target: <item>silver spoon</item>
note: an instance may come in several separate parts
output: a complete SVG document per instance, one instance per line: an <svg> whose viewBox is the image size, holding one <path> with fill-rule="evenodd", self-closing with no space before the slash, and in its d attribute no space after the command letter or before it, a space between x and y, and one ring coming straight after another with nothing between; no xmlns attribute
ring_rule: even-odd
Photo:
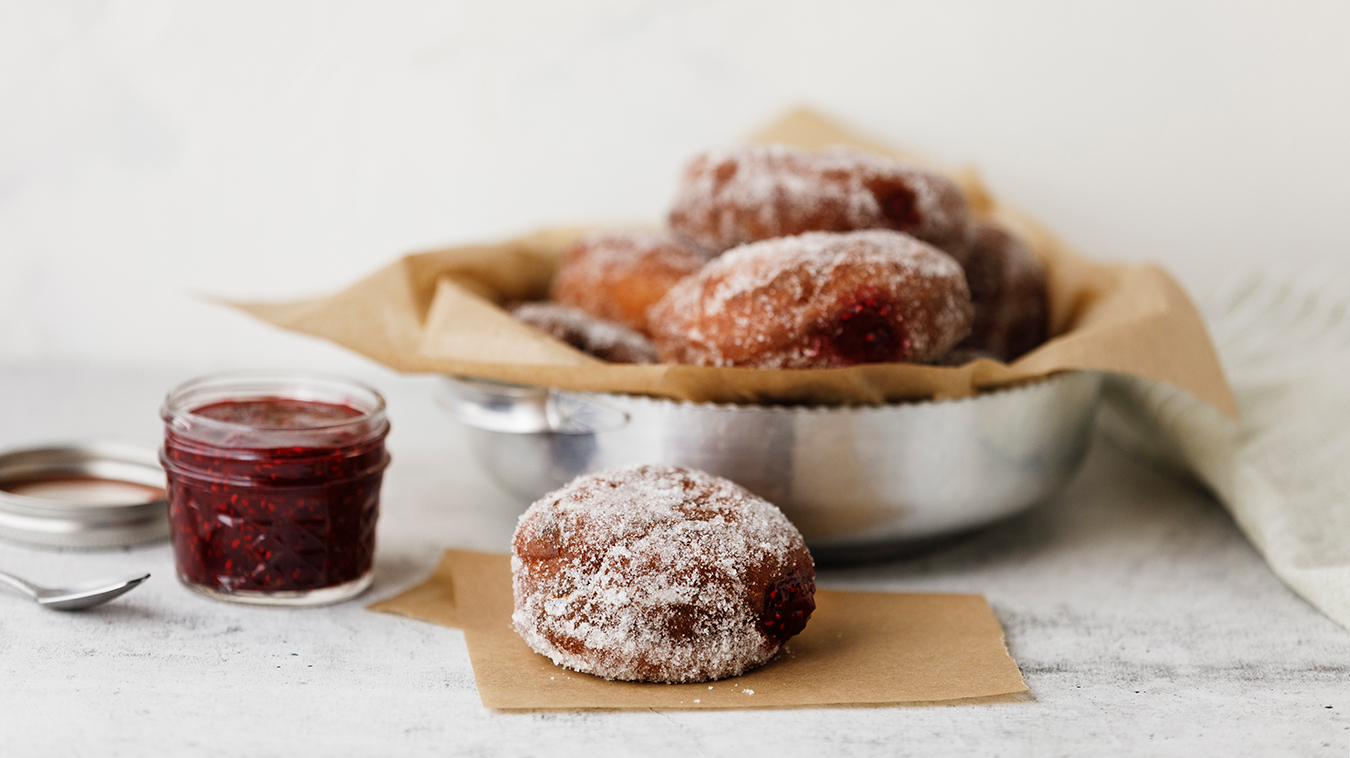
<svg viewBox="0 0 1350 758"><path fill-rule="evenodd" d="M107 602L131 590L149 578L149 574L112 582L85 583L74 587L49 589L37 586L18 577L0 571L0 584L6 584L43 606L57 610L72 611L87 609Z"/></svg>

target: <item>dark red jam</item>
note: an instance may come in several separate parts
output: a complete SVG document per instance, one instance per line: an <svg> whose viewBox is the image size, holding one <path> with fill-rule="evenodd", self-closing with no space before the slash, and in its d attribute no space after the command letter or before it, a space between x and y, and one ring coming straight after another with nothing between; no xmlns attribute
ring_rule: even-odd
<svg viewBox="0 0 1350 758"><path fill-rule="evenodd" d="M285 398L264 398L244 401L231 401L219 402L194 409L190 412L198 416L261 429L307 429L330 426L363 415L360 411L345 405Z"/></svg>
<svg viewBox="0 0 1350 758"><path fill-rule="evenodd" d="M811 342L816 354L829 359L833 365L844 366L866 363L906 361L912 352L906 323L892 300L869 293L859 293L856 300L842 310L836 318L812 335Z"/></svg>
<svg viewBox="0 0 1350 758"><path fill-rule="evenodd" d="M760 617L761 630L769 640L780 644L803 631L815 607L814 594L815 585L813 579L797 575L787 578L771 588L766 598L765 607Z"/></svg>
<svg viewBox="0 0 1350 758"><path fill-rule="evenodd" d="M919 227L923 220L922 215L919 210L915 192L903 182L876 181L869 187L878 203L891 228L900 231L909 231Z"/></svg>
<svg viewBox="0 0 1350 758"><path fill-rule="evenodd" d="M220 593L302 593L347 584L365 577L371 571L381 478L389 459L383 443L389 427L381 415L373 425L360 410L344 405L281 397L264 397L211 403L174 415L166 410L166 435L161 457L167 475L169 510L178 574L187 583Z"/></svg>

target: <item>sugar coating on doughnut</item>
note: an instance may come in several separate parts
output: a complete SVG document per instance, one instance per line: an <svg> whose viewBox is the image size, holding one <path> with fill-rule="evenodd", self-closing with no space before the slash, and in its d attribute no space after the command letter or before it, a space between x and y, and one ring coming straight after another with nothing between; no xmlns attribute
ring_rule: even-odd
<svg viewBox="0 0 1350 758"><path fill-rule="evenodd" d="M957 347L987 353L1000 360L1009 362L1043 343L1048 337L1048 283L1044 266L1019 238L1003 227L992 222L981 221L975 224L971 244L960 260L965 271L974 307L974 319L970 335Z"/></svg>
<svg viewBox="0 0 1350 758"><path fill-rule="evenodd" d="M906 234L885 230L868 230L841 234L818 232L754 243L730 251L671 289L649 316L654 341L664 361L701 365L770 368L828 368L874 362L925 362L941 356L967 335L973 317L970 296L961 267L952 257Z"/></svg>
<svg viewBox="0 0 1350 758"><path fill-rule="evenodd" d="M513 540L514 627L531 648L567 668L621 681L696 682L735 676L769 661L787 639L801 631L814 608L814 567L802 537L776 507L730 481L700 471L669 466L635 465L583 477L535 502L520 519Z"/></svg>
<svg viewBox="0 0 1350 758"><path fill-rule="evenodd" d="M597 233L580 238L565 254L553 282L551 297L554 301L580 309L598 318L622 324L640 332L647 332L646 313L674 283L697 270L708 260L709 254L689 248L667 233L640 230Z"/></svg>
<svg viewBox="0 0 1350 758"><path fill-rule="evenodd" d="M848 231L871 228L887 228L908 233L945 250L957 251L967 243L968 203L959 187L941 175L877 155L839 146L816 152L780 145L744 145L700 154L687 165L669 218L674 233L710 250L721 251L749 242L813 231Z"/></svg>
<svg viewBox="0 0 1350 758"><path fill-rule="evenodd" d="M578 309L547 302L531 302L515 306L511 312L515 318L586 353L613 363L648 364L658 362L658 355L652 342L645 336L623 325L598 319Z"/></svg>

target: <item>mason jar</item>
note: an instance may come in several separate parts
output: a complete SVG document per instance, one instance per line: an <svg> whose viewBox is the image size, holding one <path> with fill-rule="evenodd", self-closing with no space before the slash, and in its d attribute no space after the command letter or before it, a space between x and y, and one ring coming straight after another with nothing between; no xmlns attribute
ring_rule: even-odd
<svg viewBox="0 0 1350 758"><path fill-rule="evenodd" d="M358 595L370 585L382 475L390 460L384 444L389 428L382 395L362 383L338 377L296 373L225 373L194 379L169 392L160 411L166 433L159 457L167 477L169 515L178 578L191 590L219 600L267 605L318 605L339 602Z"/></svg>

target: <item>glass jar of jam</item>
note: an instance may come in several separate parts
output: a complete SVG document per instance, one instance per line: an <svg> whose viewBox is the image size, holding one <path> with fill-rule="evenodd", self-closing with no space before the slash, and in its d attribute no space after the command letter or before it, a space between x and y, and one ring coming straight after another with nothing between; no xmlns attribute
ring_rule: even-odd
<svg viewBox="0 0 1350 758"><path fill-rule="evenodd" d="M219 600L272 605L319 605L351 599L370 585L381 476L390 459L383 444L389 429L383 398L373 389L353 381L319 374L218 374L187 382L169 393L161 410L166 434L160 456L168 481L168 504L177 574L186 587Z"/></svg>

